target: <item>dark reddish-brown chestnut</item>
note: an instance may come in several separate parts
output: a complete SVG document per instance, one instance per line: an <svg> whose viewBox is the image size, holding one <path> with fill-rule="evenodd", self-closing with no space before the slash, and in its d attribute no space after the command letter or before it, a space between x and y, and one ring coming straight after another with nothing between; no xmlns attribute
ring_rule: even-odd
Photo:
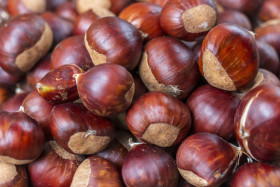
<svg viewBox="0 0 280 187"><path fill-rule="evenodd" d="M96 66L84 73L76 76L77 87L80 98L83 103L89 110L97 115L102 116L110 116L118 114L124 112L130 105L132 101L135 89L134 81L132 75L123 67L119 65L111 63L107 63Z"/></svg>
<svg viewBox="0 0 280 187"><path fill-rule="evenodd" d="M67 104L62 104L55 107L53 109L50 116L50 128L53 136L57 143L69 152L77 154L93 154L98 152L104 149L110 142L113 138L115 133L115 129L111 122L107 119L95 115L89 111L81 104L77 104L65 103Z"/></svg>
<svg viewBox="0 0 280 187"><path fill-rule="evenodd" d="M0 120L0 161L18 165L30 163L39 157L43 150L45 141L44 133L42 129L38 123L26 114L22 112L17 112L13 113L6 113L6 115L1 115Z"/></svg>
<svg viewBox="0 0 280 187"><path fill-rule="evenodd" d="M280 137L279 139L280 127L279 125L280 117L279 107L280 103L280 87L270 84L265 84L256 87L250 91L244 96L240 102L236 112L234 121L236 126L235 133L237 140L239 144L247 153L251 157L256 160L266 162L276 162L280 161L279 155L280 153Z"/></svg>
<svg viewBox="0 0 280 187"><path fill-rule="evenodd" d="M122 178L118 170L115 165L108 160L105 159L97 156L91 156L85 160L81 163L76 171L71 184L71 187L96 186L103 186L122 187L123 185Z"/></svg>
<svg viewBox="0 0 280 187"><path fill-rule="evenodd" d="M213 0L194 0L190 1L186 0L169 0L165 5L162 10L160 17L160 22L163 30L168 34L177 38L183 39L189 41L193 41L201 39L206 35L208 31L214 27L216 23L217 15L216 7Z"/></svg>
<svg viewBox="0 0 280 187"><path fill-rule="evenodd" d="M186 181L190 183L195 186L201 187L210 186L218 186L224 182L233 172L237 163L238 158L240 154L237 148L233 146L218 136L213 134L207 133L198 133L188 137L180 146L177 152L176 157L176 162L180 173Z"/></svg>
<svg viewBox="0 0 280 187"><path fill-rule="evenodd" d="M244 165L237 170L232 180L231 187L249 187L256 186L263 187L267 186L272 187L276 187L280 186L280 168L275 166L270 165L263 163L251 163Z"/></svg>
<svg viewBox="0 0 280 187"><path fill-rule="evenodd" d="M245 29L241 27L236 25L226 24L220 24L211 30L207 35L202 44L201 53L199 60L199 68L201 73L207 81L208 83L217 88L229 91L233 91L240 90L244 89L250 86L253 82L257 74L259 66L259 56L255 40L253 36Z"/></svg>
<svg viewBox="0 0 280 187"><path fill-rule="evenodd" d="M143 81L147 88L151 91L161 91L169 94L180 99L186 98L191 91L195 86L197 82L199 77L199 73L197 63L194 62L193 57L192 51L180 41L174 38L168 37L159 37L148 42L145 48L139 68L140 75Z"/></svg>
<svg viewBox="0 0 280 187"><path fill-rule="evenodd" d="M7 3L7 9L12 16L16 16L21 14L32 13L38 13L36 14L43 13L46 9L46 0L8 0Z"/></svg>
<svg viewBox="0 0 280 187"><path fill-rule="evenodd" d="M38 187L52 187L56 186L59 187L66 186L70 186L74 175L78 167L83 160L83 157L68 153L68 152L61 147L54 141L50 141L46 146L44 151L40 158L33 162L28 165L28 170L32 185Z"/></svg>
<svg viewBox="0 0 280 187"><path fill-rule="evenodd" d="M28 187L28 178L25 167L23 166L18 166L11 164L3 162L0 162L0 177L1 175L0 183L0 187Z"/></svg>
<svg viewBox="0 0 280 187"><path fill-rule="evenodd" d="M53 11L60 5L68 1L69 0L46 0L47 10L49 11Z"/></svg>
<svg viewBox="0 0 280 187"><path fill-rule="evenodd" d="M72 2L67 2L63 3L56 8L56 14L60 16L61 17L68 19L74 22L78 16L79 15L77 11L76 10L75 4Z"/></svg>
<svg viewBox="0 0 280 187"><path fill-rule="evenodd" d="M17 93L4 102L2 106L1 105L1 109L2 111L11 112L15 112L19 110L21 105L22 105L22 103L25 98L29 93L30 92L21 92Z"/></svg>
<svg viewBox="0 0 280 187"><path fill-rule="evenodd" d="M147 41L157 37L165 35L161 27L159 18L161 11L162 7L158 5L151 3L144 2L142 3L134 3L122 10L120 14L119 13L119 17L128 21L129 22L138 29L141 33L143 38Z"/></svg>
<svg viewBox="0 0 280 187"><path fill-rule="evenodd" d="M229 92L224 91L213 87L209 85L205 85L198 88L188 97L187 104L191 112L193 121L193 129L195 133L200 132L206 132L215 134L225 139L230 139L234 134L234 121L233 123L235 112L239 102L239 98L236 94Z"/></svg>
<svg viewBox="0 0 280 187"><path fill-rule="evenodd" d="M92 60L95 65L106 63L113 63L121 65L125 67L129 70L133 70L137 65L141 55L142 49L142 40L141 36L139 32L135 27L125 20L117 17L104 17L95 21L88 29L85 35L85 45L90 55Z"/></svg>
<svg viewBox="0 0 280 187"><path fill-rule="evenodd" d="M3 86L0 85L0 107L11 97L13 93L11 89L7 87Z"/></svg>
<svg viewBox="0 0 280 187"><path fill-rule="evenodd" d="M280 19L280 14L279 16L280 8L280 1L276 0L265 0L260 9L258 16L261 21L267 21L273 19Z"/></svg>
<svg viewBox="0 0 280 187"><path fill-rule="evenodd" d="M12 87L22 80L23 80L23 75L13 74L11 74L7 72L0 66L0 85L11 87Z"/></svg>
<svg viewBox="0 0 280 187"><path fill-rule="evenodd" d="M126 119L128 127L132 134L141 140L161 147L168 147L179 144L185 138L189 131L191 126L191 115L189 110L187 106L179 100L167 94L160 92L149 92L135 101L135 102L128 111L127 114Z"/></svg>
<svg viewBox="0 0 280 187"><path fill-rule="evenodd" d="M77 65L85 71L93 67L93 64L84 43L84 37L82 36L74 36L66 39L59 43L52 52L50 65L51 69L53 69L63 65L70 64L75 64Z"/></svg>
<svg viewBox="0 0 280 187"><path fill-rule="evenodd" d="M179 176L175 163L173 159L169 154L155 146L144 144L134 145L127 155L124 163L122 169L122 176L125 184L129 187L139 187L143 186L150 187L173 187L177 185Z"/></svg>
<svg viewBox="0 0 280 187"><path fill-rule="evenodd" d="M23 111L28 115L34 119L39 123L43 130L46 138L48 140L52 139L52 135L50 131L49 123L49 119L50 115L52 109L55 105L51 103L46 100L35 90L34 90L26 96L22 103Z"/></svg>
<svg viewBox="0 0 280 187"><path fill-rule="evenodd" d="M74 101L78 99L79 98L77 90L76 81L74 75L78 74L83 72L83 70L78 66L74 64L70 64L66 65L60 66L47 73L36 85L36 88L39 94L47 100L54 103L64 103Z"/></svg>
<svg viewBox="0 0 280 187"><path fill-rule="evenodd" d="M0 34L1 32L0 40L0 64L3 69L9 73L14 74L18 74L26 72L32 68L48 51L51 47L53 34L49 26L40 16L33 14L22 14L24 15L17 16L11 19L6 23L5 27L0 27Z"/></svg>
<svg viewBox="0 0 280 187"><path fill-rule="evenodd" d="M144 1L152 3L162 6L160 7L164 7L164 5L169 1L167 0L146 0Z"/></svg>
<svg viewBox="0 0 280 187"><path fill-rule="evenodd" d="M240 26L248 30L252 30L252 25L249 19L246 15L241 12L233 10L226 10L218 14L217 22L217 26L219 24L226 23L235 24Z"/></svg>

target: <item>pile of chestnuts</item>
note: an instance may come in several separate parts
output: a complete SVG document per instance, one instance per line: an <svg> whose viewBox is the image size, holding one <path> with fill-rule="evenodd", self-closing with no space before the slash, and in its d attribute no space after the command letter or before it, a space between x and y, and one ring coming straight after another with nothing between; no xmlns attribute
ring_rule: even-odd
<svg viewBox="0 0 280 187"><path fill-rule="evenodd" d="M280 187L280 0L274 0L12 0L0 0L0 187L184 187L231 187Z"/></svg>

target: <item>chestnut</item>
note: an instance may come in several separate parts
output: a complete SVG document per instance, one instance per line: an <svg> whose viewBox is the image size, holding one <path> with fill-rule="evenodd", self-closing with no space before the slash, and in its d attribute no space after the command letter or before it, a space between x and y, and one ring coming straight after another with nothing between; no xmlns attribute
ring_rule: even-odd
<svg viewBox="0 0 280 187"><path fill-rule="evenodd" d="M263 163L249 163L245 165L244 165L237 170L232 180L231 187L241 187L262 186L266 186L275 187L280 186L280 168L270 165Z"/></svg>
<svg viewBox="0 0 280 187"><path fill-rule="evenodd" d="M12 113L8 113L5 115L1 115L0 120L0 161L18 165L26 164L31 162L38 158L42 152L44 147L45 139L43 130L37 122L31 118L26 114L22 112L16 112Z"/></svg>
<svg viewBox="0 0 280 187"><path fill-rule="evenodd" d="M124 162L122 169L122 176L125 184L129 187L139 187L143 186L148 187L153 187L157 186L164 187L173 187L177 185L179 176L174 160L171 156L164 151L157 147L151 145L143 144L139 144L141 145L136 145L132 147L132 148L128 153Z"/></svg>
<svg viewBox="0 0 280 187"><path fill-rule="evenodd" d="M141 62L139 68L140 75L143 81L147 88L151 91L161 91L169 94L180 99L185 99L191 91L195 86L198 80L199 76L198 66L194 61L192 51L187 48L183 43L176 39L169 37L159 37L150 41L149 41L145 47Z"/></svg>
<svg viewBox="0 0 280 187"><path fill-rule="evenodd" d="M28 187L28 178L25 167L23 166L18 166L11 164L3 162L0 162L0 177L1 175L0 183L0 187Z"/></svg>
<svg viewBox="0 0 280 187"><path fill-rule="evenodd" d="M143 38L147 41L157 37L165 35L161 27L159 18L161 11L162 7L158 5L151 3L144 2L142 3L134 3L122 10L120 14L119 13L119 17L128 21L129 22L138 29L141 33Z"/></svg>
<svg viewBox="0 0 280 187"><path fill-rule="evenodd" d="M4 7L0 6L0 26L2 26L5 22L6 24L6 21L10 18L10 14L8 12Z"/></svg>
<svg viewBox="0 0 280 187"><path fill-rule="evenodd" d="M6 71L0 66L0 85L11 87L15 86L16 84L17 83L21 81L23 77L23 75L13 74L11 74Z"/></svg>
<svg viewBox="0 0 280 187"><path fill-rule="evenodd" d="M191 112L193 121L193 129L194 133L201 132L206 132L215 134L227 140L231 138L234 134L234 128L235 126L233 121L234 119L235 112L237 108L239 102L239 98L236 94L229 92L224 91L213 87L209 85L204 85L194 90L188 99L187 104Z"/></svg>
<svg viewBox="0 0 280 187"><path fill-rule="evenodd" d="M73 180L70 187L78 187L97 186L103 186L122 187L123 185L121 175L113 163L103 158L96 156L92 156L90 157L89 157L80 164L74 175Z"/></svg>
<svg viewBox="0 0 280 187"><path fill-rule="evenodd" d="M187 106L179 100L171 96L161 92L149 92L135 101L135 102L128 111L126 118L127 124L129 129L134 136L138 138L142 141L162 147L168 147L179 144L185 138L189 131L191 126L191 115L189 110Z"/></svg>
<svg viewBox="0 0 280 187"><path fill-rule="evenodd" d="M235 24L240 26L248 30L252 30L252 25L249 19L246 15L241 12L233 10L226 10L218 14L217 22L217 26L219 24L226 23Z"/></svg>
<svg viewBox="0 0 280 187"><path fill-rule="evenodd" d="M43 130L46 138L48 140L54 139L52 137L51 131L50 133L49 120L50 114L52 109L55 105L51 103L46 100L35 90L34 90L26 96L22 103L23 111L28 115L34 119L39 123Z"/></svg>
<svg viewBox="0 0 280 187"><path fill-rule="evenodd" d="M265 22L266 21L274 19L280 19L279 10L280 12L280 2L277 0L265 0L261 7L259 11L258 16L260 20Z"/></svg>
<svg viewBox="0 0 280 187"><path fill-rule="evenodd" d="M113 63L121 65L125 67L129 70L133 70L137 65L141 55L142 49L142 40L141 36L139 32L135 27L125 20L117 17L104 17L95 21L88 29L85 35L85 45L90 55L92 60L95 65L106 63Z"/></svg>
<svg viewBox="0 0 280 187"><path fill-rule="evenodd" d="M22 14L24 15L17 16L7 21L6 25L0 28L0 65L3 69L9 73L14 74L21 74L26 72L29 70L47 53L51 46L53 37L52 32L49 26L40 16L33 14Z"/></svg>
<svg viewBox="0 0 280 187"><path fill-rule="evenodd" d="M54 141L50 141L45 148L43 153L40 158L33 162L28 165L28 170L32 184L37 187L52 187L56 186L57 187L70 186L74 175L78 167L83 160L83 157L69 153L61 147Z"/></svg>
<svg viewBox="0 0 280 187"><path fill-rule="evenodd" d="M174 37L182 39L188 41L193 41L202 39L206 35L208 31L214 27L216 23L217 15L216 7L213 0L194 0L190 1L176 0L169 0L165 5L162 10L160 17L160 22L163 30L168 34Z"/></svg>
<svg viewBox="0 0 280 187"><path fill-rule="evenodd" d="M12 90L7 87L3 86L0 85L0 107L11 97L13 93Z"/></svg>
<svg viewBox="0 0 280 187"><path fill-rule="evenodd" d="M204 40L202 44L201 53L199 60L199 69L201 73L210 85L223 90L230 91L242 90L250 86L253 82L257 74L259 66L259 56L255 40L253 36L245 29L241 27L236 25L226 24L220 24L211 30L207 35Z"/></svg>
<svg viewBox="0 0 280 187"><path fill-rule="evenodd" d="M162 7L166 6L164 5L169 1L167 0L145 0L148 2L156 4L161 6Z"/></svg>
<svg viewBox="0 0 280 187"><path fill-rule="evenodd" d="M64 3L63 3L56 8L56 14L60 16L61 17L68 19L74 22L78 16L79 15L73 2L66 2Z"/></svg>
<svg viewBox="0 0 280 187"><path fill-rule="evenodd" d="M49 11L53 11L60 5L64 3L70 1L68 0L46 0L47 10Z"/></svg>
<svg viewBox="0 0 280 187"><path fill-rule="evenodd" d="M280 159L278 155L280 154L280 141L279 136L280 130L280 126L278 125L280 120L280 116L278 112L279 108L280 100L280 87L270 84L264 84L259 86L258 86L250 91L244 96L240 102L236 112L234 122L236 126L235 131L236 138L238 142L242 149L246 151L249 156L256 160L264 162L278 162Z"/></svg>
<svg viewBox="0 0 280 187"><path fill-rule="evenodd" d="M7 3L7 8L10 14L10 15L15 16L22 14L31 13L43 13L46 9L46 0L8 0Z"/></svg>
<svg viewBox="0 0 280 187"><path fill-rule="evenodd" d="M52 52L50 65L51 69L53 69L63 65L70 64L75 64L77 65L85 71L93 67L93 63L92 62L89 54L85 46L84 41L84 37L82 36L72 36L74 37L69 37L58 44Z"/></svg>
<svg viewBox="0 0 280 187"><path fill-rule="evenodd" d="M17 93L11 97L2 104L1 109L2 111L11 112L15 112L19 110L21 105L22 105L22 103L25 98L29 93L30 92L20 92L18 93Z"/></svg>
<svg viewBox="0 0 280 187"><path fill-rule="evenodd" d="M240 151L235 147L216 135L208 133L197 133L190 136L182 143L178 149L176 156L176 162L180 173L185 180L191 184L195 186L201 187L208 186L218 186L222 184L233 172L237 164L238 157L240 156Z"/></svg>
<svg viewBox="0 0 280 187"><path fill-rule="evenodd" d="M77 88L80 98L82 102L88 110L99 116L112 116L124 112L130 105L132 101L135 89L135 86L132 75L123 67L119 65L111 63L107 63L96 66L84 73L76 75Z"/></svg>
<svg viewBox="0 0 280 187"><path fill-rule="evenodd" d="M53 136L57 143L70 153L81 154L93 154L98 152L102 150L107 147L110 142L114 137L115 129L112 123L108 119L96 116L89 111L81 104L76 104L66 103L54 107L51 113L50 118L50 123L49 125Z"/></svg>
<svg viewBox="0 0 280 187"><path fill-rule="evenodd" d="M83 70L78 66L74 64L70 64L66 65L60 66L47 73L36 85L36 88L39 94L47 100L54 103L62 103L74 101L78 99L79 98L76 85L76 81L73 75L78 74L83 72Z"/></svg>

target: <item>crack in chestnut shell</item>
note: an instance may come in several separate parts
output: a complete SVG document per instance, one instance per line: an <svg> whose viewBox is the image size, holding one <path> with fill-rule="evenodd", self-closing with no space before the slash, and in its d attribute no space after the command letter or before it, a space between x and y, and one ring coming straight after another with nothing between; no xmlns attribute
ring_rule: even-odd
<svg viewBox="0 0 280 187"><path fill-rule="evenodd" d="M120 175L118 170L113 163L103 158L96 156L92 156L83 161L78 168L73 178L73 180L71 184L71 187L92 186L107 186L122 187L123 185L121 175Z"/></svg>
<svg viewBox="0 0 280 187"><path fill-rule="evenodd" d="M74 34L77 35L84 35L88 29L91 24L96 20L100 17L99 16L95 14L92 10L89 10L79 15L76 19L74 25Z"/></svg>
<svg viewBox="0 0 280 187"><path fill-rule="evenodd" d="M164 151L157 147L150 145L144 144L139 145L134 145L128 153L125 161L122 168L122 176L124 181L127 186L132 187L141 187L139 186L153 187L157 186L172 187L176 186L178 182L179 174L174 161L173 158Z"/></svg>
<svg viewBox="0 0 280 187"><path fill-rule="evenodd" d="M1 178L0 183L0 187L28 187L28 178L27 173L24 166L17 166L15 165L2 162L0 162L0 169L1 167L0 174Z"/></svg>

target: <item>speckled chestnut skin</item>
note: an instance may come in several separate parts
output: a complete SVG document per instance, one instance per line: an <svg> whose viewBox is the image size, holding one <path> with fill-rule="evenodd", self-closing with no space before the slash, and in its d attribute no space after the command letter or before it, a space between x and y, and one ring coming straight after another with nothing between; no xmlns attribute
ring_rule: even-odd
<svg viewBox="0 0 280 187"><path fill-rule="evenodd" d="M61 146L66 150L71 153L80 154L93 154L102 150L107 147L107 146L113 138L115 134L115 129L112 123L108 119L96 116L85 108L82 104L76 104L66 103L54 107L51 113L50 120L50 128L54 138L60 146Z"/></svg>
<svg viewBox="0 0 280 187"><path fill-rule="evenodd" d="M163 36L164 34L160 24L159 16L161 12L162 7L158 5L151 3L144 2L142 3L134 3L124 9L123 9L119 15L119 17L128 21L129 22L138 29L141 33L143 38L147 41L160 36Z"/></svg>
<svg viewBox="0 0 280 187"><path fill-rule="evenodd" d="M273 19L280 19L280 14L279 16L280 8L280 1L276 0L265 0L259 11L258 16L260 20L265 22L266 21Z"/></svg>
<svg viewBox="0 0 280 187"><path fill-rule="evenodd" d="M197 63L194 62L193 57L192 51L181 42L179 40L169 37L159 37L148 42L146 46L140 63L139 68L140 75L143 81L147 88L151 91L161 91L169 94L180 99L185 99L198 82L199 74Z"/></svg>
<svg viewBox="0 0 280 187"><path fill-rule="evenodd" d="M84 42L84 37L82 36L74 36L66 39L59 43L53 51L51 57L50 67L53 69L63 65L70 64L75 64L77 65L85 71L93 67L93 63L92 62L89 54L87 50L86 49Z"/></svg>
<svg viewBox="0 0 280 187"><path fill-rule="evenodd" d="M56 8L56 14L62 17L70 20L74 22L78 16L79 15L77 11L76 10L75 4L72 2L66 2L64 3L63 3Z"/></svg>
<svg viewBox="0 0 280 187"><path fill-rule="evenodd" d="M16 16L21 14L32 13L38 13L36 14L43 13L46 9L46 0L8 0L7 3L7 9L9 12L11 16Z"/></svg>
<svg viewBox="0 0 280 187"><path fill-rule="evenodd" d="M179 144L186 136L190 129L191 125L191 117L190 112L187 106L179 100L167 94L160 92L149 92L135 101L135 102L127 112L126 119L128 127L132 134L141 140L148 143L156 145L162 147L168 147Z"/></svg>
<svg viewBox="0 0 280 187"><path fill-rule="evenodd" d="M216 23L217 15L216 7L213 0L169 0L165 5L162 10L160 17L160 21L162 28L164 32L174 37L182 39L188 41L193 41L202 39L206 35L208 31L214 27Z"/></svg>
<svg viewBox="0 0 280 187"><path fill-rule="evenodd" d="M246 88L250 86L253 82L257 74L259 66L259 56L254 37L245 29L241 27L236 25L226 24L220 24L211 30L207 35L202 44L201 53L199 60L199 69L201 73L207 81L211 85L220 89L231 91L241 90Z"/></svg>
<svg viewBox="0 0 280 187"><path fill-rule="evenodd" d="M200 132L206 132L215 134L225 139L230 139L234 134L234 128L235 126L233 121L234 119L235 112L239 102L239 98L236 94L229 92L224 91L213 87L209 85L205 85L198 88L188 97L187 104L191 112L193 121L193 130L195 133Z"/></svg>
<svg viewBox="0 0 280 187"><path fill-rule="evenodd" d="M74 75L78 74L83 72L83 70L78 66L74 64L69 64L67 65L59 66L48 73L36 84L36 88L39 94L43 97L48 101L55 103L64 103L74 101L78 99L79 98L77 90L76 81Z"/></svg>
<svg viewBox="0 0 280 187"><path fill-rule="evenodd" d="M84 105L92 112L97 115L102 116L110 116L118 114L124 112L130 105L132 101L135 89L135 86L132 75L123 67L119 65L110 63L107 63L96 66L88 71L82 74L76 76L77 87L80 98Z"/></svg>
<svg viewBox="0 0 280 187"><path fill-rule="evenodd" d="M42 129L38 123L26 114L22 112L16 112L14 113L8 113L5 115L1 115L0 120L0 161L19 165L29 163L33 161L40 156L43 150L45 141L44 133Z"/></svg>
<svg viewBox="0 0 280 187"><path fill-rule="evenodd" d="M278 125L280 120L279 108L280 100L280 88L277 86L269 84L265 84L257 87L248 92L241 100L237 109L234 120L236 125L235 132L236 138L240 146L246 151L249 156L256 160L264 162L276 162L280 161L279 155L280 153L280 140L279 136L280 130L280 126Z"/></svg>
<svg viewBox="0 0 280 187"><path fill-rule="evenodd" d="M69 153L58 145L55 141L50 141L46 146L44 152L39 159L33 162L28 165L28 170L32 185L38 187L52 187L56 186L59 187L66 186L70 186L75 172L80 164L83 160L83 157L72 154Z"/></svg>
<svg viewBox="0 0 280 187"><path fill-rule="evenodd" d="M22 103L25 98L29 93L30 92L19 92L21 93L17 93L4 102L2 106L1 105L1 109L2 111L11 112L15 112L19 110L21 105L22 105Z"/></svg>
<svg viewBox="0 0 280 187"><path fill-rule="evenodd" d="M29 70L47 53L51 46L53 37L52 32L49 26L40 16L33 14L22 14L24 15L17 16L11 19L7 22L5 27L0 27L0 34L1 32L0 41L0 64L3 69L9 73L14 74L21 74Z"/></svg>
<svg viewBox="0 0 280 187"><path fill-rule="evenodd" d="M195 186L201 187L208 186L218 186L224 182L232 173L236 165L237 159L239 155L238 150L230 144L221 138L216 135L208 133L198 133L188 137L180 146L177 152L176 157L176 162L180 173L185 180Z"/></svg>
<svg viewBox="0 0 280 187"><path fill-rule="evenodd" d="M100 157L96 156L92 156L90 157L89 157L80 164L73 178L73 180L71 184L71 187L77 187L98 186L102 186L123 187L123 184L121 176L118 170L113 163L110 162L110 161Z"/></svg>
<svg viewBox="0 0 280 187"><path fill-rule="evenodd" d="M0 173L1 177L0 182L0 187L28 187L28 178L26 170L24 166L18 166L11 164L3 162L0 162Z"/></svg>
<svg viewBox="0 0 280 187"><path fill-rule="evenodd" d="M125 67L129 70L133 70L137 65L141 55L142 49L142 40L141 36L139 32L135 27L125 20L117 17L104 17L95 21L88 29L85 35L85 45L90 55L92 60L95 65L106 63L112 63L121 65Z"/></svg>
<svg viewBox="0 0 280 187"><path fill-rule="evenodd" d="M155 146L144 144L139 144L141 145L136 145L132 147L132 148L128 153L125 161L122 168L122 176L125 183L127 187L139 187L143 186L150 187L173 187L177 185L179 176L175 163L172 157L164 151Z"/></svg>
<svg viewBox="0 0 280 187"><path fill-rule="evenodd" d="M241 12L233 10L226 10L218 14L217 22L217 26L219 24L226 23L235 24L240 26L248 30L252 30L252 25L249 19L246 15Z"/></svg>

